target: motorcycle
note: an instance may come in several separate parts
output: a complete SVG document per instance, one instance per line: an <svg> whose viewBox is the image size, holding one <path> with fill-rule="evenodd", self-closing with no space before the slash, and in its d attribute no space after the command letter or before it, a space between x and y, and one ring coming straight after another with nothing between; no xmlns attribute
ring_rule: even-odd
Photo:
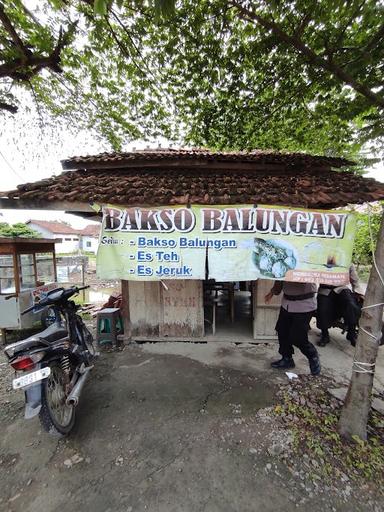
<svg viewBox="0 0 384 512"><path fill-rule="evenodd" d="M49 307L55 312L55 321L44 330L23 340L7 345L4 350L10 365L17 372L12 384L14 389L24 390L25 396L25 418L29 419L38 415L43 429L51 434L61 436L69 434L75 424L75 409L79 402L80 395L89 374L93 367L93 362L96 355L91 334L78 313L79 307L71 298L89 286L82 287L57 288L51 291L40 301L22 312L23 314Z"/></svg>

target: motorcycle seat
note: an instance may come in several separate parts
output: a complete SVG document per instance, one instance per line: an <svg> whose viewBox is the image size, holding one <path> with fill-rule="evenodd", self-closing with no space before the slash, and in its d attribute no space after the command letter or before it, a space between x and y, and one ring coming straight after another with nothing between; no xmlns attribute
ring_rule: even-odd
<svg viewBox="0 0 384 512"><path fill-rule="evenodd" d="M25 350L32 347L36 347L42 344L42 340L49 343L55 342L68 336L68 332L67 331L62 324L56 323L51 325L44 330L29 337L23 340L7 345L4 350L8 357L13 357L17 353Z"/></svg>

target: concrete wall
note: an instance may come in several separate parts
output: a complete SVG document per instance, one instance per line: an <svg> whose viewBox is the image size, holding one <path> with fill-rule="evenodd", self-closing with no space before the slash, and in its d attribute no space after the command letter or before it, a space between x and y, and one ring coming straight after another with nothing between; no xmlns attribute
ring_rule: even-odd
<svg viewBox="0 0 384 512"><path fill-rule="evenodd" d="M64 239L62 243L55 244L56 253L62 253L66 254L71 253L78 253L80 245L79 236L70 234L71 235L63 235L55 234L53 238L60 238Z"/></svg>
<svg viewBox="0 0 384 512"><path fill-rule="evenodd" d="M54 238L53 233L50 231L44 228L33 223L27 223L28 227L36 231L41 234L44 238Z"/></svg>

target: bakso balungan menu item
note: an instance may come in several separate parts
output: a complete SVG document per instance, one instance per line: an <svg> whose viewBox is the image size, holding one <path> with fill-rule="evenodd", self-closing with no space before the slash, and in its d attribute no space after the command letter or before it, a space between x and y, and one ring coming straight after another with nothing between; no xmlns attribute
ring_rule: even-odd
<svg viewBox="0 0 384 512"><path fill-rule="evenodd" d="M297 264L297 259L294 248L287 243L276 240L266 240L259 238L254 238L254 248L252 257L255 265L262 276L273 278L280 278L284 277L288 270L291 270L295 268Z"/></svg>

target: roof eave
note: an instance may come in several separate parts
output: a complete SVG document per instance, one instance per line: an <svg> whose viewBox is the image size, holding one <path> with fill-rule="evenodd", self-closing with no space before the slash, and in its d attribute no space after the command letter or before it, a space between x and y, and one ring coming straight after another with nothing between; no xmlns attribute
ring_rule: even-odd
<svg viewBox="0 0 384 512"><path fill-rule="evenodd" d="M63 170L81 170L128 169L148 168L169 169L207 169L209 170L238 171L280 172L287 170L298 170L309 169L313 172L321 172L329 170L333 168L339 168L349 165L356 165L351 162L350 164L334 164L334 165L323 163L309 163L305 161L294 163L274 163L276 164L247 161L243 162L235 161L190 160L176 159L168 160L161 159L157 160L133 160L102 162L98 161L90 162L81 162L61 161Z"/></svg>

